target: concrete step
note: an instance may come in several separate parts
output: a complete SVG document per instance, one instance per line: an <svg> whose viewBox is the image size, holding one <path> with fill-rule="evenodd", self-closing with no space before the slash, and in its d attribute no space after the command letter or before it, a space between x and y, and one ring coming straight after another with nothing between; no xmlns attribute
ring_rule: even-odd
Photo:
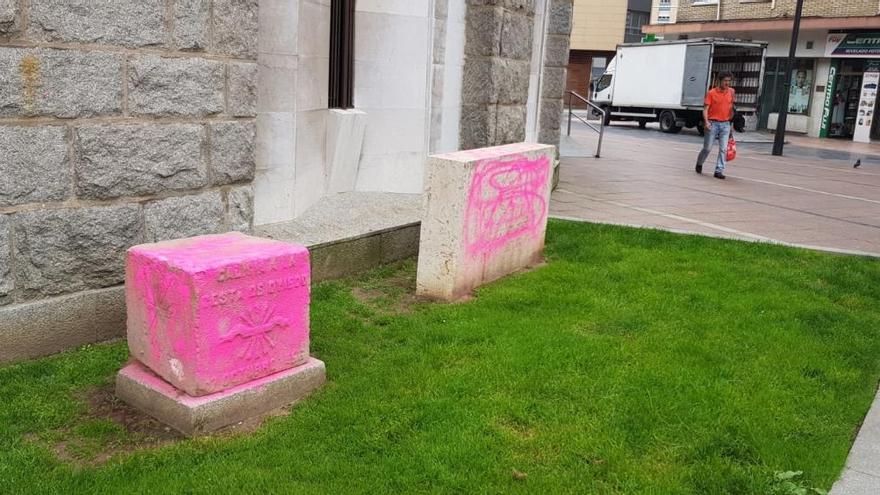
<svg viewBox="0 0 880 495"><path fill-rule="evenodd" d="M418 248L422 201L421 194L405 194L362 192L352 192L326 197L295 220L255 227L254 235L303 244L310 249L312 268L312 280L316 282L350 275L369 270L383 264L417 256Z"/></svg>

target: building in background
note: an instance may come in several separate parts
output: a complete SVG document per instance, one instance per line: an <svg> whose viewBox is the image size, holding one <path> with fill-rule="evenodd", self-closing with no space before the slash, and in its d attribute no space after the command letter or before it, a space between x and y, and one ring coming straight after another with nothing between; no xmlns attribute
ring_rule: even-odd
<svg viewBox="0 0 880 495"><path fill-rule="evenodd" d="M643 37L642 28L645 25L650 23L652 6L652 0L628 0L624 38L624 43L636 43L641 41Z"/></svg>
<svg viewBox="0 0 880 495"><path fill-rule="evenodd" d="M753 1L731 0L655 0L652 9L652 24L644 27L643 32L667 39L714 37L733 38L769 42L757 124L759 128L775 129L780 103L785 93L789 92L790 103L787 130L817 137L830 137L867 142L880 139L880 127L875 118L877 110L877 85L880 78L880 20L877 0L833 0L805 2L795 66L789 67L787 61L796 0ZM669 20L660 18L660 13L668 10L670 14Z"/></svg>
<svg viewBox="0 0 880 495"><path fill-rule="evenodd" d="M651 12L650 24L664 24L675 23L677 19L677 13L679 0L655 0L652 5Z"/></svg>
<svg viewBox="0 0 880 495"><path fill-rule="evenodd" d="M600 76L615 53L618 44L626 42L639 42L642 38L642 26L650 23L651 11L651 0L574 0L574 6L571 45L568 68L567 91L573 91L585 97L590 96L590 82ZM584 107L576 100L574 106Z"/></svg>

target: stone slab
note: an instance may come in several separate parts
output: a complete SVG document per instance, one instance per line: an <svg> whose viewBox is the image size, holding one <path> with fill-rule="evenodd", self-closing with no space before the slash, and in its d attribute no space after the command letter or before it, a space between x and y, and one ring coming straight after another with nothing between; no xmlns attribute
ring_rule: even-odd
<svg viewBox="0 0 880 495"><path fill-rule="evenodd" d="M426 167L423 218L421 229L417 281L417 293L422 296L444 300L454 300L468 295L474 288L540 262L542 258L552 182L552 168L556 151L553 145L521 143L431 156Z"/></svg>
<svg viewBox="0 0 880 495"><path fill-rule="evenodd" d="M171 384L192 396L207 395L302 364L308 359L310 278L308 249L300 245L252 237L238 233L227 233L135 246L128 251L126 274L127 335L131 355Z"/></svg>
<svg viewBox="0 0 880 495"><path fill-rule="evenodd" d="M200 397L193 397L183 393L166 382L138 362L132 362L120 371L116 380L116 394L120 399L190 437L204 435L244 420L261 416L273 410L296 403L325 382L325 364L319 360L310 357L303 365L246 383L218 393Z"/></svg>
<svg viewBox="0 0 880 495"><path fill-rule="evenodd" d="M256 235L281 240L290 240L308 246L312 252L320 245L359 238L402 226L420 222L422 215L422 196L418 194L408 194L373 192L351 192L327 196L306 211L303 215L292 221L263 225L256 228Z"/></svg>
<svg viewBox="0 0 880 495"><path fill-rule="evenodd" d="M79 292L71 295L46 299L31 303L14 305L0 308L0 364L35 358L63 351L87 344L123 337L125 326L125 304L124 289L120 287Z"/></svg>

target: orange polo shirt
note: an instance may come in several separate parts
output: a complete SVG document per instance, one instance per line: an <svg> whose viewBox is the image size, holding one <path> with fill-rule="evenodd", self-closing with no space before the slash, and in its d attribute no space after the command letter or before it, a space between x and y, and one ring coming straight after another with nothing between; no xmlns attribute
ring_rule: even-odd
<svg viewBox="0 0 880 495"><path fill-rule="evenodd" d="M707 94L704 102L708 107L708 118L712 121L720 121L725 122L731 120L733 116L733 107L735 99L735 92L732 88L728 88L725 92L716 87L710 90Z"/></svg>

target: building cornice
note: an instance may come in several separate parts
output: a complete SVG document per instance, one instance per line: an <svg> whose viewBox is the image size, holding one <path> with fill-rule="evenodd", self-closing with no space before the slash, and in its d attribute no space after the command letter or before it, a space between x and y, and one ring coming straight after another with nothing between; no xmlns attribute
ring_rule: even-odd
<svg viewBox="0 0 880 495"><path fill-rule="evenodd" d="M657 24L645 25L642 29L643 33L661 35L722 32L760 31L791 31L793 27L793 18L775 18L773 19L757 19L728 21L682 22L670 24ZM865 16L863 17L846 17L836 18L814 17L804 17L801 22L801 30L822 30L873 29L880 28L880 16Z"/></svg>

